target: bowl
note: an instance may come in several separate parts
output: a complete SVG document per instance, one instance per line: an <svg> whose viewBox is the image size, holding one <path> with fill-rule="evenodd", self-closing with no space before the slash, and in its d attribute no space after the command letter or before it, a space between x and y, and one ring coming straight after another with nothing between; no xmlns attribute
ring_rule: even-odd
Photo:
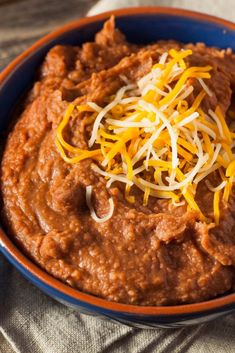
<svg viewBox="0 0 235 353"><path fill-rule="evenodd" d="M145 7L141 8L122 9L72 22L47 35L38 41L30 48L17 57L0 75L0 105L1 109L0 124L0 132L4 132L11 121L11 112L13 107L32 82L38 67L49 49L56 44L80 45L85 42L93 39L95 33L100 30L105 20L113 13L116 17L116 23L118 28L125 33L129 41L137 43L147 43L162 39L173 39L184 42L203 42L209 46L216 46L222 48L230 47L235 51L235 24L218 18L194 12L177 9L159 7ZM84 313L104 317L133 326L143 328L166 327L177 327L204 322L235 311L235 294L225 295L215 299L199 303L174 306L151 307L120 304L111 302L76 290L57 280L41 269L26 257L24 255L7 235L7 229L1 228L0 233L0 251L9 261L16 268L31 282L48 295L64 304L75 308Z"/></svg>

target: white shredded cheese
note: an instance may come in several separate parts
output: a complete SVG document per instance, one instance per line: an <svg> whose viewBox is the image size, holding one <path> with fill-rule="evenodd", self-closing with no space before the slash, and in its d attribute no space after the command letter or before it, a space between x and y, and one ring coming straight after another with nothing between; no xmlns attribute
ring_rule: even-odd
<svg viewBox="0 0 235 353"><path fill-rule="evenodd" d="M213 95L212 91L211 91L204 81L203 79L199 78L198 79L198 80L202 87L209 96L212 97Z"/></svg>
<svg viewBox="0 0 235 353"><path fill-rule="evenodd" d="M92 187L91 185L86 187L86 202L88 207L90 211L91 216L94 221L98 223L103 223L110 219L112 217L114 210L114 203L112 198L109 198L109 209L108 214L101 218L97 216L94 209L91 201L92 191Z"/></svg>
<svg viewBox="0 0 235 353"><path fill-rule="evenodd" d="M97 138L97 134L99 127L100 124L105 115L113 108L117 105L122 98L125 92L135 87L135 86L131 84L124 87L120 88L115 97L115 99L104 108L100 111L96 118L94 122L92 131L91 136L88 142L88 146L91 147L92 147L95 142Z"/></svg>
<svg viewBox="0 0 235 353"><path fill-rule="evenodd" d="M208 111L210 115L215 121L218 127L220 134L221 137L225 138L224 132L222 126L222 125L219 119L215 113L210 109L208 110L210 111Z"/></svg>
<svg viewBox="0 0 235 353"><path fill-rule="evenodd" d="M227 183L227 181L222 181L217 187L213 187L209 181L210 180L206 180L205 182L209 190L213 192L216 192L223 189L226 185Z"/></svg>
<svg viewBox="0 0 235 353"><path fill-rule="evenodd" d="M125 174L120 174L116 175L108 172L106 172L99 168L97 165L93 164L92 167L93 170L99 174L103 175L103 176L111 178L116 181L121 181L119 182L125 183L131 186L133 185L133 182L132 182L126 178Z"/></svg>
<svg viewBox="0 0 235 353"><path fill-rule="evenodd" d="M95 103L93 102L87 102L87 104L90 108L99 113L100 112L102 111L102 108Z"/></svg>
<svg viewBox="0 0 235 353"><path fill-rule="evenodd" d="M107 189L115 182L123 183L126 188L126 198L131 197L133 202L134 198L130 191L133 185L143 191L143 206L147 205L149 196L172 200L172 204L177 207L186 203L198 212L199 208L194 199L198 183L218 169L218 174L222 180L218 186L214 187L206 180L207 187L214 193L224 189L223 198L227 201L229 196L231 183L234 178L230 177L232 166L228 167L235 157L234 149L235 145L234 134L230 133L226 120L219 106L213 111L206 112L200 104L207 94L210 98L213 93L201 77L210 78L210 66L189 68L184 58L192 54L192 50L180 51L173 49L160 56L159 60L146 75L139 79L136 84L131 84L126 76L120 75L120 79L124 82L124 86L119 89L110 103L103 107L98 106L94 101L86 103L93 111L94 117L91 134L88 144L89 150L82 150L66 143L62 135L62 130L68 121L73 109L71 104L58 131L57 146L62 157L69 163L75 163L87 158L94 158L101 168L96 165L92 165L92 169L98 174L105 177ZM98 218L91 204L92 187L90 185L87 189L87 202L91 211L92 218L98 222L102 222L109 218L113 211L113 202L110 198L110 212L103 218ZM192 103L193 96L189 99L194 89L190 81L191 77L196 78L202 87L201 91ZM218 193L216 196L214 210L215 218L218 219ZM87 106L81 107L86 111Z"/></svg>

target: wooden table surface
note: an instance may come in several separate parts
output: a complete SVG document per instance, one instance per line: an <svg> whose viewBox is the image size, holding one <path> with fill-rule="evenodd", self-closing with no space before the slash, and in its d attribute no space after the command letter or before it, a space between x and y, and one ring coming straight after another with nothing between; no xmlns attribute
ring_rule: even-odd
<svg viewBox="0 0 235 353"><path fill-rule="evenodd" d="M39 38L59 26L70 21L85 15L91 6L98 2L95 0L0 0L0 70L17 55L28 47Z"/></svg>
<svg viewBox="0 0 235 353"><path fill-rule="evenodd" d="M0 0L0 71L14 58L38 39L55 28L77 18L84 16L93 4L94 5L97 1L95 0ZM14 351L10 345L0 332L0 353L13 353Z"/></svg>

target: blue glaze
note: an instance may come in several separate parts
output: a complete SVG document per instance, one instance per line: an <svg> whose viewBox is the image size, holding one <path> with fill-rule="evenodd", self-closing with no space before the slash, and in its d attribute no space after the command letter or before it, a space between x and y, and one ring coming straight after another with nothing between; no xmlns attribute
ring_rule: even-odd
<svg viewBox="0 0 235 353"><path fill-rule="evenodd" d="M153 42L159 39L173 39L184 42L203 42L209 46L216 46L222 48L230 47L235 50L235 31L229 29L222 25L188 17L182 17L178 15L154 14L143 14L119 16L116 17L117 27L126 34L128 40L132 42L141 43L148 43ZM0 250L11 263L31 282L51 297L65 304L76 308L82 312L94 315L100 315L129 325L133 325L137 327L178 327L186 325L204 322L235 311L235 306L231 305L201 313L165 316L161 315L152 316L142 315L133 315L123 312L118 312L98 307L76 299L61 292L46 284L26 270L19 262L14 259L4 247L0 246ZM19 98L32 83L36 72L45 55L50 48L57 44L61 44L80 45L84 42L91 41L95 33L101 29L103 21L97 21L91 24L86 24L82 28L69 31L48 42L40 47L23 60L0 87L0 133L2 133L11 120L10 113Z"/></svg>

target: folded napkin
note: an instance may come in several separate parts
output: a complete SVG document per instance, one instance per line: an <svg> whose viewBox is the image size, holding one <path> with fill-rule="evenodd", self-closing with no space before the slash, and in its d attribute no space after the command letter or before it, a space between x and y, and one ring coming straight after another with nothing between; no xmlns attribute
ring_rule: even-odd
<svg viewBox="0 0 235 353"><path fill-rule="evenodd" d="M116 9L123 7L148 6L165 6L174 7L193 10L202 12L207 13L211 15L219 16L229 20L235 22L235 4L234 0L195 0L191 1L187 0L100 0L88 13L88 15L94 15L98 13L111 10Z"/></svg>
<svg viewBox="0 0 235 353"><path fill-rule="evenodd" d="M184 352L197 353L214 353L219 352L230 353L235 352L235 315L231 315L221 319L201 325L187 328L167 330L161 329L149 330L135 329L98 318L84 315L75 310L63 306L45 295L27 281L0 255L0 353L10 353L14 352L21 353L108 353L149 353L153 352L162 353ZM190 8L215 14L235 20L235 3L231 0L225 2L221 0L201 1L174 0L168 1L138 0L102 0L90 10L89 15L115 8L142 5L160 5Z"/></svg>

